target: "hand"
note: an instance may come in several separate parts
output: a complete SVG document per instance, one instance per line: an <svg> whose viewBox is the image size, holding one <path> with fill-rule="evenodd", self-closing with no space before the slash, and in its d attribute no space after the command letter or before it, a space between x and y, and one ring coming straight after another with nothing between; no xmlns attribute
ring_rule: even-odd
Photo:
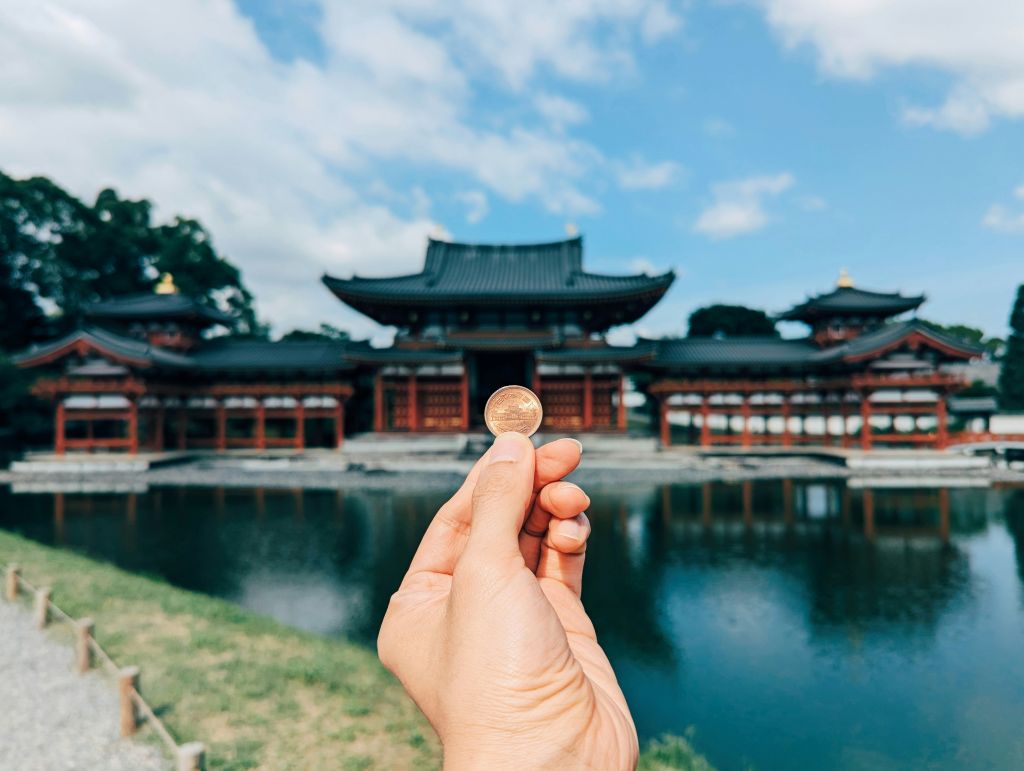
<svg viewBox="0 0 1024 771"><path fill-rule="evenodd" d="M500 435L473 468L459 491L440 509L427 530L398 591L392 597L378 637L378 654L431 722L444 746L445 769L490 769L583 768L610 771L635 768L638 751L637 735L627 705L580 599L584 553L591 526L583 512L590 500L578 486L560 480L580 463L580 443L565 438L535 450L529 440L515 432Z"/></svg>

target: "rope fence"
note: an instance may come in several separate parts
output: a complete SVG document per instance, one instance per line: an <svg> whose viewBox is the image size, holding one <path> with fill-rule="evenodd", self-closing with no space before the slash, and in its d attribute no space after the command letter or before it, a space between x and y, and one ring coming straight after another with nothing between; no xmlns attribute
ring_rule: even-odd
<svg viewBox="0 0 1024 771"><path fill-rule="evenodd" d="M118 678L119 696L119 722L121 736L133 736L143 721L151 726L169 749L177 764L177 771L203 771L205 767L205 747L200 741L178 745L163 723L140 693L140 672L138 667L119 667L95 638L95 624L91 618L74 619L53 602L51 587L36 587L22 576L18 565L12 564L6 567L5 576L4 595L7 602L16 602L22 592L33 598L33 618L38 629L45 629L53 619L63 622L72 628L75 636L75 658L77 672L85 674L98 663Z"/></svg>

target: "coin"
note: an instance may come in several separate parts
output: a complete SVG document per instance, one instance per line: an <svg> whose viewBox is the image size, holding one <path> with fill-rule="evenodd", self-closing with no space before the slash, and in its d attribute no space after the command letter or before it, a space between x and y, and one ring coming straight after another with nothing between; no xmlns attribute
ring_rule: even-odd
<svg viewBox="0 0 1024 771"><path fill-rule="evenodd" d="M532 437L542 423L543 411L539 397L528 388L516 385L509 385L500 388L491 395L484 408L484 415L487 428L496 436L501 433L513 431Z"/></svg>

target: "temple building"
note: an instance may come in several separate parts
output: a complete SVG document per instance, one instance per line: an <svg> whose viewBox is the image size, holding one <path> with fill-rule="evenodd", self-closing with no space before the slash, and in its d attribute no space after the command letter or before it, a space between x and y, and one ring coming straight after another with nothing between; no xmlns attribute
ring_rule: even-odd
<svg viewBox="0 0 1024 771"><path fill-rule="evenodd" d="M484 402L501 385L518 384L533 388L544 404L544 429L561 431L626 430L624 392L626 372L649 353L646 348L610 346L603 337L611 326L635 322L660 300L674 280L674 274L611 276L584 271L582 238L528 245L476 245L429 239L423 271L394 278L322 278L325 285L342 301L380 323L398 328L392 348L353 352L351 359L374 372L374 431L463 431L482 426Z"/></svg>
<svg viewBox="0 0 1024 771"><path fill-rule="evenodd" d="M611 276L585 271L581 237L528 245L466 244L430 239L421 272L392 278L322 277L323 284L344 303L397 333L391 346L377 349L365 341L257 342L221 334L233 324L231 317L179 293L167 276L154 293L111 299L85 308L85 325L62 338L33 348L14 358L17 366L39 370L34 392L55 404L55 451L98 450L112 451L340 447L345 432L462 432L482 429L483 403L500 385L523 384L539 393L545 410L543 429L551 432L626 431L628 389L645 393L662 444L751 447L756 445L943 446L950 440L945 399L966 384L944 365L977 357L980 351L905 315L919 308L925 297L862 291L844 275L835 291L807 299L777 318L807 324L806 337L641 339L631 346L609 345L606 335L612 327L637 321L662 299L675 274Z"/></svg>
<svg viewBox="0 0 1024 771"><path fill-rule="evenodd" d="M806 338L694 338L648 341L657 354L643 366L654 375L648 391L659 403L661 444L680 442L702 446L813 445L871 448L875 445L945 447L949 441L947 397L966 386L962 376L945 370L944 365L980 357L981 350L937 331L918 319L894 321L894 317L917 309L926 298L868 291L855 288L848 276L842 275L835 291L810 298L777 317L781 320L803 322L811 328Z"/></svg>

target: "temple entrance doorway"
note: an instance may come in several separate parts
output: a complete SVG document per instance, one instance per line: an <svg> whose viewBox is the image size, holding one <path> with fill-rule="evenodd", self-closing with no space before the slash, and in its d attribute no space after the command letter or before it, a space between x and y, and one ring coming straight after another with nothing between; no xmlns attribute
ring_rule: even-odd
<svg viewBox="0 0 1024 771"><path fill-rule="evenodd" d="M496 390L505 385L520 385L532 388L532 352L511 350L498 352L476 352L470 359L470 425L475 428L484 427L484 407L489 396Z"/></svg>

